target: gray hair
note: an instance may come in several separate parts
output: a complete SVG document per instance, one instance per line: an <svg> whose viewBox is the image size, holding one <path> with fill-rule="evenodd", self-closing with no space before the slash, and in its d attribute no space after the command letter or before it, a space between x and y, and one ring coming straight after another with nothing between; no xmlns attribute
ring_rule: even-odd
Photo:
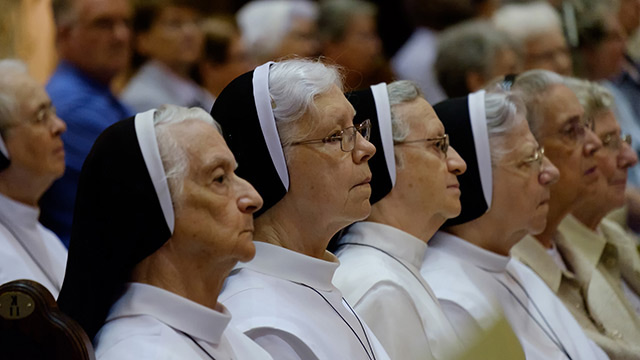
<svg viewBox="0 0 640 360"><path fill-rule="evenodd" d="M546 1L536 1L527 3L508 4L503 6L497 10L493 17L493 21L496 27L511 35L517 42L522 43L526 42L528 38L542 34L551 30L557 30L562 31L562 26L560 17L556 10Z"/></svg>
<svg viewBox="0 0 640 360"><path fill-rule="evenodd" d="M513 84L512 89L519 92L525 104L527 112L527 119L530 128L534 136L539 140L540 132L541 127L544 121L544 105L542 102L545 98L549 88L556 85L566 85L565 80L562 76L547 70L536 69L527 71L517 76Z"/></svg>
<svg viewBox="0 0 640 360"><path fill-rule="evenodd" d="M397 115L394 110L395 105L411 102L419 98L424 98L424 95L419 86L415 82L407 80L398 80L387 85L387 89L391 114L392 136L394 142L402 142L407 138L410 132L410 127L404 118ZM397 168L402 168L403 164L403 158L397 153L395 156Z"/></svg>
<svg viewBox="0 0 640 360"><path fill-rule="evenodd" d="M172 201L175 208L180 207L184 181L189 169L189 160L183 144L178 142L171 130L171 125L178 124L188 120L193 120L202 121L215 127L218 132L221 133L221 127L207 112L200 108L187 108L175 105L162 105L154 114L154 127L160 155L170 189Z"/></svg>
<svg viewBox="0 0 640 360"><path fill-rule="evenodd" d="M306 128L310 131L315 124L300 124L299 120L307 113L314 115L317 110L315 103L316 97L329 91L334 84L342 91L342 79L337 67L324 64L318 61L299 59L281 61L273 64L270 69L269 76L269 92L272 99L273 111L282 146L287 148L300 134L300 130ZM313 115L310 119L317 119Z"/></svg>
<svg viewBox="0 0 640 360"><path fill-rule="evenodd" d="M0 61L0 134L4 135L4 131L7 126L17 121L16 117L19 106L19 100L16 96L15 92L16 90L12 79L17 75L28 75L27 65L23 61L15 59L4 59Z"/></svg>
<svg viewBox="0 0 640 360"><path fill-rule="evenodd" d="M524 116L520 117L519 114L525 114L526 110L523 100L517 93L502 90L500 87L494 87L486 91L484 101L487 126L491 155L492 166L496 166L505 155L514 149L506 147L506 136L510 134L514 127L526 121Z"/></svg>
<svg viewBox="0 0 640 360"><path fill-rule="evenodd" d="M506 33L498 29L489 22L478 20L473 20L456 25L444 31L439 38L439 43L436 60L434 65L438 80L449 97L457 97L467 95L470 91L467 86L467 73L474 72L489 80L493 75L493 67L496 56L502 51L511 50L520 55L520 48Z"/></svg>
<svg viewBox="0 0 640 360"><path fill-rule="evenodd" d="M376 5L366 1L360 0L326 0L320 2L318 21L318 31L320 39L325 41L336 42L342 40L348 26L352 17L356 15L366 15L375 17L378 11Z"/></svg>
<svg viewBox="0 0 640 360"><path fill-rule="evenodd" d="M299 0L295 1L285 0L254 0L245 4L237 13L236 17L243 39L248 50L254 58L263 61L272 57L273 52L277 49L280 44L282 39L290 29L294 19L298 18L311 19L315 20L317 15L317 5L309 0Z"/></svg>
<svg viewBox="0 0 640 360"><path fill-rule="evenodd" d="M615 111L615 107L614 98L611 92L603 86L595 82L575 78L567 77L565 80L566 85L574 92L584 109L584 116L589 119L593 119L595 116L604 111Z"/></svg>

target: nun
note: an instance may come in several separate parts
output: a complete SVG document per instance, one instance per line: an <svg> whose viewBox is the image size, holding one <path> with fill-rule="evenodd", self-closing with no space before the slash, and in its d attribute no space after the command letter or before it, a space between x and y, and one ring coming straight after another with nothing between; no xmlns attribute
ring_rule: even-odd
<svg viewBox="0 0 640 360"><path fill-rule="evenodd" d="M354 124L354 108L343 94L341 79L337 69L317 61L298 59L264 64L232 81L222 92L213 106L212 114L221 124L224 136L239 164L237 173L249 181L264 199L264 206L255 215L255 238L256 256L251 262L237 265L228 278L219 299L235 315L232 323L263 347L276 359L347 359L360 360L389 359L375 336L334 285L332 279L339 262L326 248L332 236L342 228L370 215L371 175L367 161L375 154L375 148L369 141L370 121Z"/></svg>
<svg viewBox="0 0 640 360"><path fill-rule="evenodd" d="M99 136L85 162L80 177L66 276L59 299L60 308L80 323L94 342L97 359L272 359L269 355L242 333L229 326L231 315L217 300L224 279L238 261L249 261L254 255L252 214L261 207L262 200L249 183L234 174L236 163L211 117L204 110L166 105L157 110L150 110L112 125Z"/></svg>
<svg viewBox="0 0 640 360"><path fill-rule="evenodd" d="M460 213L460 192L457 177L466 171L466 164L449 144L449 139L442 124L416 84L410 81L404 80L388 84L383 83L346 95L356 110L356 120L370 118L372 125L372 141L377 149L377 154L370 162L372 173L372 212L366 220L352 224L338 242L336 254L341 263L334 277L334 282L373 331L392 359L451 359L455 349L461 348L459 339L430 287L420 275L420 266L427 247L427 242L444 222Z"/></svg>
<svg viewBox="0 0 640 360"><path fill-rule="evenodd" d="M527 359L607 359L606 354L586 337L579 325L562 303L537 275L520 263L510 260L509 251L524 235L540 233L545 228L551 185L557 181L560 173L546 157L528 127L524 104L518 95L497 88L487 91L481 90L465 97L447 100L434 107L456 147L469 166L467 172L459 177L462 209L459 216L446 222L429 242L430 248L423 261L421 273L431 286L458 333L465 338L477 336L491 327L495 320L502 316L506 318L520 342Z"/></svg>

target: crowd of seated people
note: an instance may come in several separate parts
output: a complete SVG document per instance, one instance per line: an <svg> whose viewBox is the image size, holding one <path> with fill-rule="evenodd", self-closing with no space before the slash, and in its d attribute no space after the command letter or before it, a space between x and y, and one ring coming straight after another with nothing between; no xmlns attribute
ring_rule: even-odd
<svg viewBox="0 0 640 360"><path fill-rule="evenodd" d="M51 0L58 65L44 86L34 79L20 54L0 61L0 285L17 279L35 279L52 294L61 310L79 324L94 344L96 359L468 359L640 359L640 235L640 167L640 64L625 43L640 27L640 0L502 1L445 0L397 2L415 29L393 56L386 52L379 26L384 15L381 2L365 0L244 0L230 12L214 12L202 1L152 0Z"/></svg>

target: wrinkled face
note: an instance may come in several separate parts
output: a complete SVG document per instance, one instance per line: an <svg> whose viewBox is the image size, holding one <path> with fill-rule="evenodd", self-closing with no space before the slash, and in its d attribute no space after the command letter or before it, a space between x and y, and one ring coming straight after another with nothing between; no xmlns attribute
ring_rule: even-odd
<svg viewBox="0 0 640 360"><path fill-rule="evenodd" d="M64 149L61 135L66 129L66 124L55 115L55 111L52 107L50 99L42 86L26 74L15 74L11 82L15 89L18 106L15 122L7 125L3 135L11 161L10 169L25 176L25 178L37 178L46 179L52 182L63 175L65 167Z"/></svg>
<svg viewBox="0 0 640 360"><path fill-rule="evenodd" d="M518 113L519 123L509 133L504 136L504 149L511 149L493 167L493 194L491 212L497 212L498 217L510 225L515 232L538 234L546 228L547 214L549 209L550 191L550 186L558 180L558 171L550 161L543 157L536 157L536 152L539 146L529 129L528 125L522 113Z"/></svg>
<svg viewBox="0 0 640 360"><path fill-rule="evenodd" d="M583 118L584 111L573 92L567 87L563 85L554 85L549 88L541 101L543 111L544 121L539 130L541 142L545 149L545 154L558 169L560 173L560 180L551 188L552 196L551 202L558 205L562 208L569 207L580 197L594 190L594 186L600 174L594 154L602 145L600 141L590 128L584 126L585 122Z"/></svg>
<svg viewBox="0 0 640 360"><path fill-rule="evenodd" d="M524 66L525 70L534 69L542 69L552 71L562 75L571 75L573 70L570 53L563 35L561 29L553 30L537 35L529 37L525 43Z"/></svg>
<svg viewBox="0 0 640 360"><path fill-rule="evenodd" d="M336 63L349 69L366 75L375 70L381 59L382 44L377 32L375 18L367 15L356 15L351 18L348 25L345 30L344 37L337 42L328 44L327 49L331 51L328 54Z"/></svg>
<svg viewBox="0 0 640 360"><path fill-rule="evenodd" d="M107 81L128 66L130 54L131 28L130 30L131 10L128 0L76 0L77 17L71 25L59 30L59 40L62 45L64 57L70 60L91 76Z"/></svg>
<svg viewBox="0 0 640 360"><path fill-rule="evenodd" d="M276 59L289 56L296 55L299 57L310 57L317 56L319 51L319 44L317 40L316 29L316 25L314 21L310 19L300 18L296 18L292 20L290 31L282 38L279 46L274 52L272 59Z"/></svg>
<svg viewBox="0 0 640 360"><path fill-rule="evenodd" d="M443 222L447 219L457 216L461 212L460 197L460 191L457 176L462 174L466 169L466 164L451 146L446 154L432 141L410 142L414 140L429 139L444 135L444 127L432 108L424 98L418 98L410 102L394 105L392 111L396 117L404 119L410 128L410 132L404 143L396 144L394 148L398 163L396 184L393 189L394 194L402 198L402 203L409 208L424 215L425 219L437 218Z"/></svg>
<svg viewBox="0 0 640 360"><path fill-rule="evenodd" d="M238 261L249 261L255 254L255 248L253 244L253 213L262 206L262 199L249 183L235 175L236 163L234 157L222 137L213 126L200 121L193 120L172 125L172 130L178 143L185 148L189 162L188 174L184 180L182 195L175 206L175 230L171 241L180 245L180 251L187 253L190 259L202 258L222 263L228 262L234 264Z"/></svg>
<svg viewBox="0 0 640 360"><path fill-rule="evenodd" d="M595 154L602 177L598 182L596 192L593 194L594 202L593 206L602 207L606 208L610 210L620 207L624 204L628 168L635 165L638 161L637 155L630 145L621 140L621 130L615 118L613 111L609 110L597 114L594 119L596 135L600 138L603 144L603 148Z"/></svg>
<svg viewBox="0 0 640 360"><path fill-rule="evenodd" d="M296 211L306 216L311 221L327 224L327 228L337 230L355 221L363 219L369 215L371 207L369 200L371 193L370 180L372 176L367 162L375 152L375 147L357 133L353 152L345 152L341 150L340 142L318 143L291 146L285 151L290 179L290 189L283 200L292 204ZM305 135L295 141L319 139L338 133L343 129L353 126L354 109L337 86L333 85L330 91L316 97L317 114L307 113L299 120L299 124L311 124L314 120L316 124L310 132L301 130ZM311 116L316 116L315 121Z"/></svg>
<svg viewBox="0 0 640 360"><path fill-rule="evenodd" d="M145 55L158 60L170 66L186 66L194 64L200 57L202 51L203 41L203 35L199 26L200 14L195 10L188 7L168 6L159 13L148 32L139 34L136 40L138 50Z"/></svg>

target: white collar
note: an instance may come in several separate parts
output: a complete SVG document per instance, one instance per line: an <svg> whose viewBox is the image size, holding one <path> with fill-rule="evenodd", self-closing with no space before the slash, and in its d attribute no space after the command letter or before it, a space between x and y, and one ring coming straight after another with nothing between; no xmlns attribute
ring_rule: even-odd
<svg viewBox="0 0 640 360"><path fill-rule="evenodd" d="M419 270L427 248L427 243L412 235L397 228L384 224L364 221L353 224L345 235L338 244L349 243L365 244L373 246L390 254L394 257L402 260L414 266Z"/></svg>
<svg viewBox="0 0 640 360"><path fill-rule="evenodd" d="M302 283L317 289L322 290L329 291L335 288L331 281L335 272L339 265L339 261L334 255L327 251L324 254L324 259L319 259L289 250L282 247L263 242L255 241L256 253L254 259L246 263L237 263L236 269L246 268L261 273L296 283Z"/></svg>
<svg viewBox="0 0 640 360"><path fill-rule="evenodd" d="M179 331L215 345L219 344L225 330L231 319L231 315L223 305L218 303L223 312L216 311L171 292L151 285L140 283L127 283L125 292L112 306L106 321L110 321L123 317L141 315L149 315Z"/></svg>
<svg viewBox="0 0 640 360"><path fill-rule="evenodd" d="M503 256L489 251L482 248L451 234L439 230L430 241L430 248L438 249L460 259L465 260L473 265L491 272L505 272L507 264L511 258L507 256Z"/></svg>
<svg viewBox="0 0 640 360"><path fill-rule="evenodd" d="M38 223L39 212L39 208L28 205L14 200L0 193L0 219L5 219L1 222L6 226L11 226L15 225L19 227L28 228L35 228Z"/></svg>

